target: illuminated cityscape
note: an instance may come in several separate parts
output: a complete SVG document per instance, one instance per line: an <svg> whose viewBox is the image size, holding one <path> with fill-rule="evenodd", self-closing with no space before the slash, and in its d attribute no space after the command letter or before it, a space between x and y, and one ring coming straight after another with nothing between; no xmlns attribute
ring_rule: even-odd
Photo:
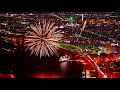
<svg viewBox="0 0 120 90"><path fill-rule="evenodd" d="M120 21L120 12L13 12L8 12L6 13L1 11L0 16L0 78L19 78L23 77L36 78L89 78L120 78Z"/></svg>

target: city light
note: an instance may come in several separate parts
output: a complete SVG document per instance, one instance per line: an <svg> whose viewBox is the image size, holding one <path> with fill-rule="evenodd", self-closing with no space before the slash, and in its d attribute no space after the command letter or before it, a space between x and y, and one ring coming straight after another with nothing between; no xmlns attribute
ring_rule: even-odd
<svg viewBox="0 0 120 90"><path fill-rule="evenodd" d="M39 78L62 78L70 77L75 78L73 77L84 78L120 78L120 37L119 39L120 33L120 21L119 17L120 13L118 12L14 12L1 12L0 15L1 22L0 23L0 61L1 59L0 66L0 78L7 78L5 77L11 78L24 77L24 76L28 77ZM15 67L20 67L18 68Z"/></svg>
<svg viewBox="0 0 120 90"><path fill-rule="evenodd" d="M74 17L70 16L69 19L71 21L75 20L74 19Z"/></svg>

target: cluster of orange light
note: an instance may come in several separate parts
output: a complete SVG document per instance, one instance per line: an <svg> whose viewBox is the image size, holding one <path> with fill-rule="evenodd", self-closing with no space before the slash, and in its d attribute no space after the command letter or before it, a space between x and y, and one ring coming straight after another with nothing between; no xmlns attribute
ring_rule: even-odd
<svg viewBox="0 0 120 90"><path fill-rule="evenodd" d="M86 60L77 60L83 63L81 64L87 65L88 63L87 64Z"/></svg>
<svg viewBox="0 0 120 90"><path fill-rule="evenodd" d="M62 76L52 73L38 73L35 75L33 75L33 78L64 78Z"/></svg>
<svg viewBox="0 0 120 90"><path fill-rule="evenodd" d="M17 39L13 37L11 40L12 45L13 44L17 44ZM22 39L20 37L19 39L19 45L22 45L23 43Z"/></svg>
<svg viewBox="0 0 120 90"><path fill-rule="evenodd" d="M12 74L0 74L0 78L14 78L16 77Z"/></svg>

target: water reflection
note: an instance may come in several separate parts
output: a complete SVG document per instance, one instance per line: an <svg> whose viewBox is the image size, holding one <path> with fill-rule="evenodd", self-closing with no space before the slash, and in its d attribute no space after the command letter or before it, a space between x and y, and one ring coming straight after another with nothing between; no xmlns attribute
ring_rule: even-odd
<svg viewBox="0 0 120 90"><path fill-rule="evenodd" d="M82 67L83 67L81 63L73 62L64 62L60 63L60 66L61 72L64 76L66 78L80 78L82 75Z"/></svg>
<svg viewBox="0 0 120 90"><path fill-rule="evenodd" d="M62 73L62 74L66 73L66 72L68 68L69 63L67 62L60 62L59 64L60 70ZM71 63L72 63L72 62L71 61Z"/></svg>
<svg viewBox="0 0 120 90"><path fill-rule="evenodd" d="M62 75L54 73L40 72L42 73L36 73L35 76L34 74L32 78L64 78Z"/></svg>
<svg viewBox="0 0 120 90"><path fill-rule="evenodd" d="M43 67L39 67L39 70L37 71L40 71L32 75L32 78L81 78L82 76L82 64L81 63L73 62L61 62L57 64L53 64L49 65L51 64L45 66L45 64Z"/></svg>

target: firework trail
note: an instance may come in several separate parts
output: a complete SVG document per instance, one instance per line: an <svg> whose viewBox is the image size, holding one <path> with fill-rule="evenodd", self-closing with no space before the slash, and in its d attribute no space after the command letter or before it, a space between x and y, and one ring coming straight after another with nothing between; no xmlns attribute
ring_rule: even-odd
<svg viewBox="0 0 120 90"><path fill-rule="evenodd" d="M39 21L39 23L34 26L35 25L32 25L30 26L32 30L27 32L26 34L26 38L27 38L25 41L25 46L27 47L26 50L29 49L31 52L31 54L35 54L36 56L40 56L41 59L41 56L49 56L50 58L50 54L52 55L57 52L58 45L57 42L60 42L62 40L63 34L62 35L58 29L58 26L55 26L55 22L51 22L51 21L50 19L47 23L46 18L45 20Z"/></svg>
<svg viewBox="0 0 120 90"><path fill-rule="evenodd" d="M80 33L81 36L82 32L82 30L83 32L86 26L86 22L87 24L86 20L83 25L82 29Z"/></svg>
<svg viewBox="0 0 120 90"><path fill-rule="evenodd" d="M82 16L82 22L84 18L84 17L83 13Z"/></svg>
<svg viewBox="0 0 120 90"><path fill-rule="evenodd" d="M107 76L101 71L99 67L88 54L87 56L92 63L93 63L95 67L99 72L102 76L103 75L104 78L107 78Z"/></svg>

